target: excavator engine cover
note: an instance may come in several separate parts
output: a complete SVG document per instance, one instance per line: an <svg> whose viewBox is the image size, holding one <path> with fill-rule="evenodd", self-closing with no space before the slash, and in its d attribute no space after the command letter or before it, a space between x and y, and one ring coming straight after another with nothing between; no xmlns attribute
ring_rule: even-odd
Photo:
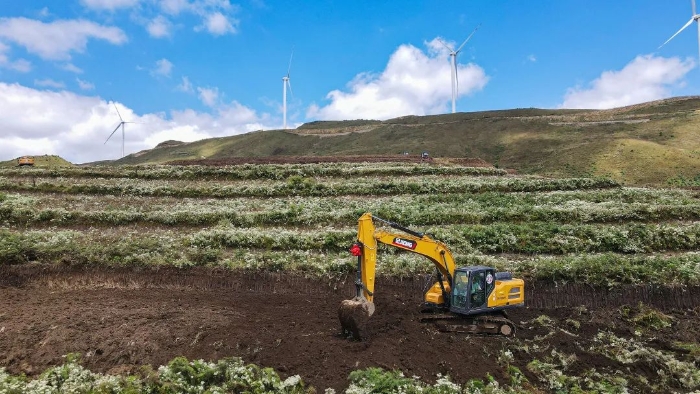
<svg viewBox="0 0 700 394"><path fill-rule="evenodd" d="M341 325L342 332L344 336L352 335L353 338L359 340L363 338L365 325L374 312L375 311L375 307L374 303L368 301L363 297L356 297L352 299L342 301L338 311L338 314Z"/></svg>

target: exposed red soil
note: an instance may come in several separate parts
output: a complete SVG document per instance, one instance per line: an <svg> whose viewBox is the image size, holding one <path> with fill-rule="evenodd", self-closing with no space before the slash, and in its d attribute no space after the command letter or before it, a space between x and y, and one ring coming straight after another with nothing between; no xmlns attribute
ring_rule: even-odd
<svg viewBox="0 0 700 394"><path fill-rule="evenodd" d="M493 167L492 164L480 158L451 158L448 159L450 163L457 164L468 167Z"/></svg>
<svg viewBox="0 0 700 394"><path fill-rule="evenodd" d="M82 353L84 365L95 371L118 373L134 372L143 364L161 365L178 356L210 361L235 355L258 365L273 367L284 376L299 374L307 382L321 391L326 388L345 389L350 371L372 366L401 370L408 376L416 375L431 381L439 374L449 374L457 383L490 375L502 382L509 382L505 366L497 360L503 349L511 350L515 358L513 362L537 386L537 377L528 372L526 366L533 358L548 354L553 349L578 356L573 369L621 370L654 382L658 369L645 365L623 365L600 354L587 351L594 335L602 329L610 330L621 336L632 336L633 327L623 319L615 308L520 308L509 315L520 326L515 339L438 332L434 327L418 322L422 285L421 281L380 278L377 283L376 311L369 324L369 340L354 343L340 337L337 310L341 301L351 296L352 280L320 280L273 274L246 274L199 269L186 271L172 269L146 270L133 269L107 270L68 268L62 269L25 266L0 267L0 365L15 373L38 374L46 368L63 362L62 355L73 352ZM700 320L697 310L667 311L676 319L673 327L656 336L662 339L648 345L662 349L672 349L671 342L675 340L698 342L695 333ZM563 331L526 323L544 313L563 326L567 318L581 322L574 339ZM549 334L543 354L525 351L518 345Z"/></svg>

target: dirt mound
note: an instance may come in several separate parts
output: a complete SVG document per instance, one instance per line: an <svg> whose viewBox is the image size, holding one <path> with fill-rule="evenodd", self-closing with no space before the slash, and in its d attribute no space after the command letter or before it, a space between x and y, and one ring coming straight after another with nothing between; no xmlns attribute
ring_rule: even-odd
<svg viewBox="0 0 700 394"><path fill-rule="evenodd" d="M181 271L171 269L149 270L50 270L16 266L0 268L0 278L11 278L0 282L0 365L15 373L38 374L46 368L63 362L62 355L72 352L82 353L85 366L97 371L128 374L144 364L161 365L178 356L209 360L232 356L242 357L245 361L275 368L284 376L297 374L321 391L327 387L345 389L350 371L371 366L401 370L408 376L416 375L431 381L438 374L449 374L457 383L490 375L502 382L508 382L507 367L500 358L506 349L514 355L511 364L521 369L534 384L539 380L526 367L535 357L545 357L554 350L564 354L575 354L577 364L570 368L625 371L631 368L589 350L596 334L602 330L611 330L619 335L633 336L634 327L614 309L559 308L555 309L522 308L509 315L520 326L515 339L498 337L471 337L461 334L441 333L433 326L418 322L422 282L379 277L375 312L367 325L368 339L361 342L345 340L341 335L337 314L339 303L354 294L352 278L317 280L274 274L252 274L200 269ZM698 327L700 316L668 311L684 327ZM658 378L656 368L640 365L633 373L650 381ZM654 345L662 348L675 340L687 340L670 328L663 332L664 344ZM580 322L574 337L554 326L572 320ZM541 324L533 324L542 315L550 316ZM536 353L537 346L544 349L542 354Z"/></svg>
<svg viewBox="0 0 700 394"><path fill-rule="evenodd" d="M185 142L174 140L166 140L156 145L156 148L173 147L174 147L181 145L186 144Z"/></svg>

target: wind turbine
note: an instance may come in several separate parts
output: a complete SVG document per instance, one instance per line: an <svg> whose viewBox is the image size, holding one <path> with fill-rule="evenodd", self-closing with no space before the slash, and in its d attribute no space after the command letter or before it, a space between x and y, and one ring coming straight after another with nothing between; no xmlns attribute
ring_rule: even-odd
<svg viewBox="0 0 700 394"><path fill-rule="evenodd" d="M290 80L290 75L291 65L293 54L293 49L291 54L289 63L288 72L286 76L282 78L283 82L283 128L287 130L287 86L289 86L290 94L293 96Z"/></svg>
<svg viewBox="0 0 700 394"><path fill-rule="evenodd" d="M700 54L700 14L697 13L695 0L691 0L692 2L692 15L690 20L678 31L659 47L659 49L669 42L694 22L698 22L698 34L699 56Z"/></svg>
<svg viewBox="0 0 700 394"><path fill-rule="evenodd" d="M120 119L120 122L114 130L107 139L104 144L106 144L115 132L121 127L122 131L122 157L124 157L124 139L125 141L124 125L127 123L137 123L135 122L130 122L124 121L119 112L117 107L115 103L113 103L114 106Z"/></svg>
<svg viewBox="0 0 700 394"><path fill-rule="evenodd" d="M478 25L474 30L460 46L457 50L455 50L444 42L438 38L438 39L450 52L451 63L452 99L452 113L456 113L456 99L458 95L459 82L458 81L457 62L456 60L457 56L464 46L471 38L478 29L479 29L480 25Z"/></svg>

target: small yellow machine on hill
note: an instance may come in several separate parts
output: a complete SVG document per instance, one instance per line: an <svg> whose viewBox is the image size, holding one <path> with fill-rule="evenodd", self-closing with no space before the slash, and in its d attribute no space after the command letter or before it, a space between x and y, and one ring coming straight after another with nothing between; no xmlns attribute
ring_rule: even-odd
<svg viewBox="0 0 700 394"><path fill-rule="evenodd" d="M27 156L23 156L18 158L18 166L22 167L23 166L34 166L35 162L35 160L33 157Z"/></svg>
<svg viewBox="0 0 700 394"><path fill-rule="evenodd" d="M437 280L425 293L422 311L426 313L420 320L427 322L436 322L442 331L463 332L481 334L513 335L515 331L515 324L506 317L505 310L512 308L524 306L524 280L514 279L509 272L497 272L494 268L482 266L469 266L456 268L453 256L445 244L427 235L365 213L359 218L357 241L349 251L358 258L356 286L356 296L352 299L343 301L339 309L339 319L344 334L359 339L363 337L364 326L374 312L375 276L378 243L384 244L424 256L433 263L437 270ZM400 234L377 230L374 221L379 221L404 233Z"/></svg>

